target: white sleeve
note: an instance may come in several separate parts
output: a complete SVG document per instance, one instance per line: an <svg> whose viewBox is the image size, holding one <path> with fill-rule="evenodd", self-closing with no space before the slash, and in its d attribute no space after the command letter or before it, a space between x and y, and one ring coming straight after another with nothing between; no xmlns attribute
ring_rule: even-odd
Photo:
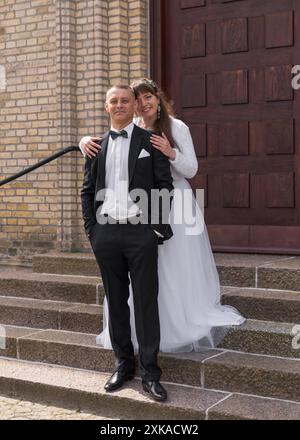
<svg viewBox="0 0 300 440"><path fill-rule="evenodd" d="M86 155L83 149L83 143L88 141L92 138L90 136L86 136L82 138L81 139L79 143L79 147L81 151L81 152L85 158Z"/></svg>
<svg viewBox="0 0 300 440"><path fill-rule="evenodd" d="M179 120L173 118L172 123L172 133L175 142L178 148L174 148L176 155L175 160L170 160L171 167L174 167L175 171L180 174L184 177L189 179L195 176L197 172L198 168L198 163L194 148L193 141L191 136L190 131L186 124Z"/></svg>

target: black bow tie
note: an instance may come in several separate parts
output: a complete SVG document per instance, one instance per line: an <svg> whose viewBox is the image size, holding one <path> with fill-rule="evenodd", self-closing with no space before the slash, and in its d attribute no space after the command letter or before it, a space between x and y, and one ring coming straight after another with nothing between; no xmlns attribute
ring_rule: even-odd
<svg viewBox="0 0 300 440"><path fill-rule="evenodd" d="M119 137L120 136L126 138L128 138L128 134L126 130L121 130L123 131L118 132L111 130L110 133L110 135L114 141L117 137Z"/></svg>

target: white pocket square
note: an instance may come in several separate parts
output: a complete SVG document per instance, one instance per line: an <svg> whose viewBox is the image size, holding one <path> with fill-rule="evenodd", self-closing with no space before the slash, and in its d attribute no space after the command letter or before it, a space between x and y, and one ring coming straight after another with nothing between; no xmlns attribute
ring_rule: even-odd
<svg viewBox="0 0 300 440"><path fill-rule="evenodd" d="M149 157L151 155L144 149L142 149L139 155L138 159L145 158L145 157Z"/></svg>

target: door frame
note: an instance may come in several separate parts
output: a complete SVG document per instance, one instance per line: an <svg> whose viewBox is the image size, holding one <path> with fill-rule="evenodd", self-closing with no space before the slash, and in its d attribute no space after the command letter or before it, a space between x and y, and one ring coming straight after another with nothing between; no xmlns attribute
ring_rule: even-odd
<svg viewBox="0 0 300 440"><path fill-rule="evenodd" d="M149 0L149 12L150 34L150 75L153 80L159 83L159 84L164 90L165 80L165 68L164 70L165 62L165 54L166 42L163 30L165 28L164 24L166 19L166 0Z"/></svg>

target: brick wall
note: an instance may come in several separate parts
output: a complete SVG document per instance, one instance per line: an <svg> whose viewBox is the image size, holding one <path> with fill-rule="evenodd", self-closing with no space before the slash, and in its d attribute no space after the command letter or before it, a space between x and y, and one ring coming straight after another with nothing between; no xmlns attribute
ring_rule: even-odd
<svg viewBox="0 0 300 440"><path fill-rule="evenodd" d="M109 1L105 0L6 0L0 3L0 75L0 137L0 180L32 164L64 146L77 145L79 138L85 134L100 135L107 127L107 117L103 109L106 89L112 84L121 81L126 82L148 74L148 0ZM8 261L8 259L28 261L34 253L52 250L75 251L91 249L85 237L82 225L80 197L84 161L80 154L72 153L25 176L0 189L0 259Z"/></svg>

